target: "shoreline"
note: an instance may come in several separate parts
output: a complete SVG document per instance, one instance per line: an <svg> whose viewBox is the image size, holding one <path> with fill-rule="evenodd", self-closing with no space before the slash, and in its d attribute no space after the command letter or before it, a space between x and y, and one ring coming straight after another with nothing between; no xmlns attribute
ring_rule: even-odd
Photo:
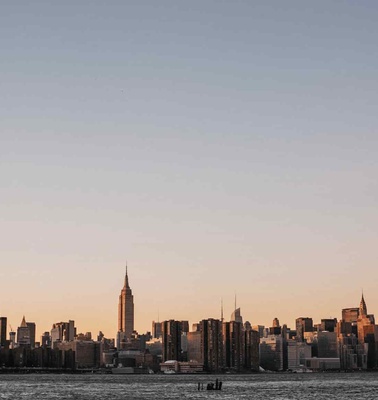
<svg viewBox="0 0 378 400"><path fill-rule="evenodd" d="M166 374L159 372L152 374L142 374L138 373L122 374L116 374L119 375L131 375L170 376L213 376L217 375L224 376L240 376L273 375L286 375L329 374L344 374L365 373L369 374L374 373L378 373L378 369L372 370L336 370L314 371L305 372L301 371L275 371L255 372L257 371L249 372L220 372L184 373ZM95 375L114 375L110 369L78 369L74 370L62 369L36 368L24 368L0 368L0 375L31 375L38 374L49 375L53 374L62 375L82 375L86 374Z"/></svg>

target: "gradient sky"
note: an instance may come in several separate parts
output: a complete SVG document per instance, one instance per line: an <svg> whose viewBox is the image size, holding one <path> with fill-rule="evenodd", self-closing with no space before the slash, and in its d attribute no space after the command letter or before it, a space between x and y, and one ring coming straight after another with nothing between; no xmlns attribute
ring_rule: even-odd
<svg viewBox="0 0 378 400"><path fill-rule="evenodd" d="M326 317L341 317L341 308L358 306L363 288L369 312L378 313L377 269L378 123L378 3L374 1L225 1L221 0L161 1L3 0L0 5L0 316L6 316L15 330L23 316L37 324L38 335L60 321L74 318L79 331L116 336L118 295L122 287L126 258L135 301L135 326L141 333L150 329L152 319L190 319L190 324L206 317L219 317L221 296L227 319L233 310L235 292L245 321L270 326L274 317L294 328L295 317L312 315L315 323Z"/></svg>

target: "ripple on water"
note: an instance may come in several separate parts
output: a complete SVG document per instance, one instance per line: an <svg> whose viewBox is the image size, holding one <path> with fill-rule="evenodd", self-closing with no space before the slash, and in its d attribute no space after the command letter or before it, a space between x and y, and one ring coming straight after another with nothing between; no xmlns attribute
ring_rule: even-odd
<svg viewBox="0 0 378 400"><path fill-rule="evenodd" d="M122 376L102 375L0 375L0 399L22 399L26 398L34 400L75 399L85 400L152 399L209 399L288 399L292 400L297 399L305 400L310 399L374 399L378 390L378 374L372 373L355 373L341 374L278 374L246 375L224 375L220 376L208 375L167 376L163 375L126 375ZM198 391L198 382L206 384L211 381L215 381L217 377L223 381L223 390L219 392Z"/></svg>

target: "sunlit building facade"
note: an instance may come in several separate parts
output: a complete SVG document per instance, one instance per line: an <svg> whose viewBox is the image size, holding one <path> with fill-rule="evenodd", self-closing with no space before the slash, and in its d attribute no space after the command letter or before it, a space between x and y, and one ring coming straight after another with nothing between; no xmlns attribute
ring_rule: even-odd
<svg viewBox="0 0 378 400"><path fill-rule="evenodd" d="M132 291L129 285L128 275L126 266L125 280L124 278L124 285L119 296L118 313L118 322L117 345L118 350L122 347L122 343L124 343L128 341L133 333L134 329L134 301Z"/></svg>

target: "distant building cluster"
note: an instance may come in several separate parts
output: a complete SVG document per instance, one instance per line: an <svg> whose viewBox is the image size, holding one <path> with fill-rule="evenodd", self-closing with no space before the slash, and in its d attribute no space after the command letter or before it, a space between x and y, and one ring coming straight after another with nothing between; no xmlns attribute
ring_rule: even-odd
<svg viewBox="0 0 378 400"><path fill-rule="evenodd" d="M12 369L29 368L52 370L70 370L106 368L115 373L138 373L159 372L170 373L227 372L289 371L362 370L378 368L378 327L375 323L374 315L368 313L363 294L359 307L343 309L341 321L334 318L322 319L319 324L314 324L312 317L298 317L292 330L286 325L280 325L278 318L274 318L271 327L252 325L249 321L243 322L240 309L236 307L229 321L224 321L222 308L220 318L208 318L195 323L189 329L189 321L178 320L152 321L152 331L140 335L134 329L134 298L130 287L126 266L126 271L123 287L119 296L118 311L118 332L115 340L105 338L101 331L95 340L90 332L78 333L73 320L54 323L50 331L41 336L40 342L36 342L36 324L23 318L15 333L11 327L7 337L7 317L0 317L0 368Z"/></svg>

